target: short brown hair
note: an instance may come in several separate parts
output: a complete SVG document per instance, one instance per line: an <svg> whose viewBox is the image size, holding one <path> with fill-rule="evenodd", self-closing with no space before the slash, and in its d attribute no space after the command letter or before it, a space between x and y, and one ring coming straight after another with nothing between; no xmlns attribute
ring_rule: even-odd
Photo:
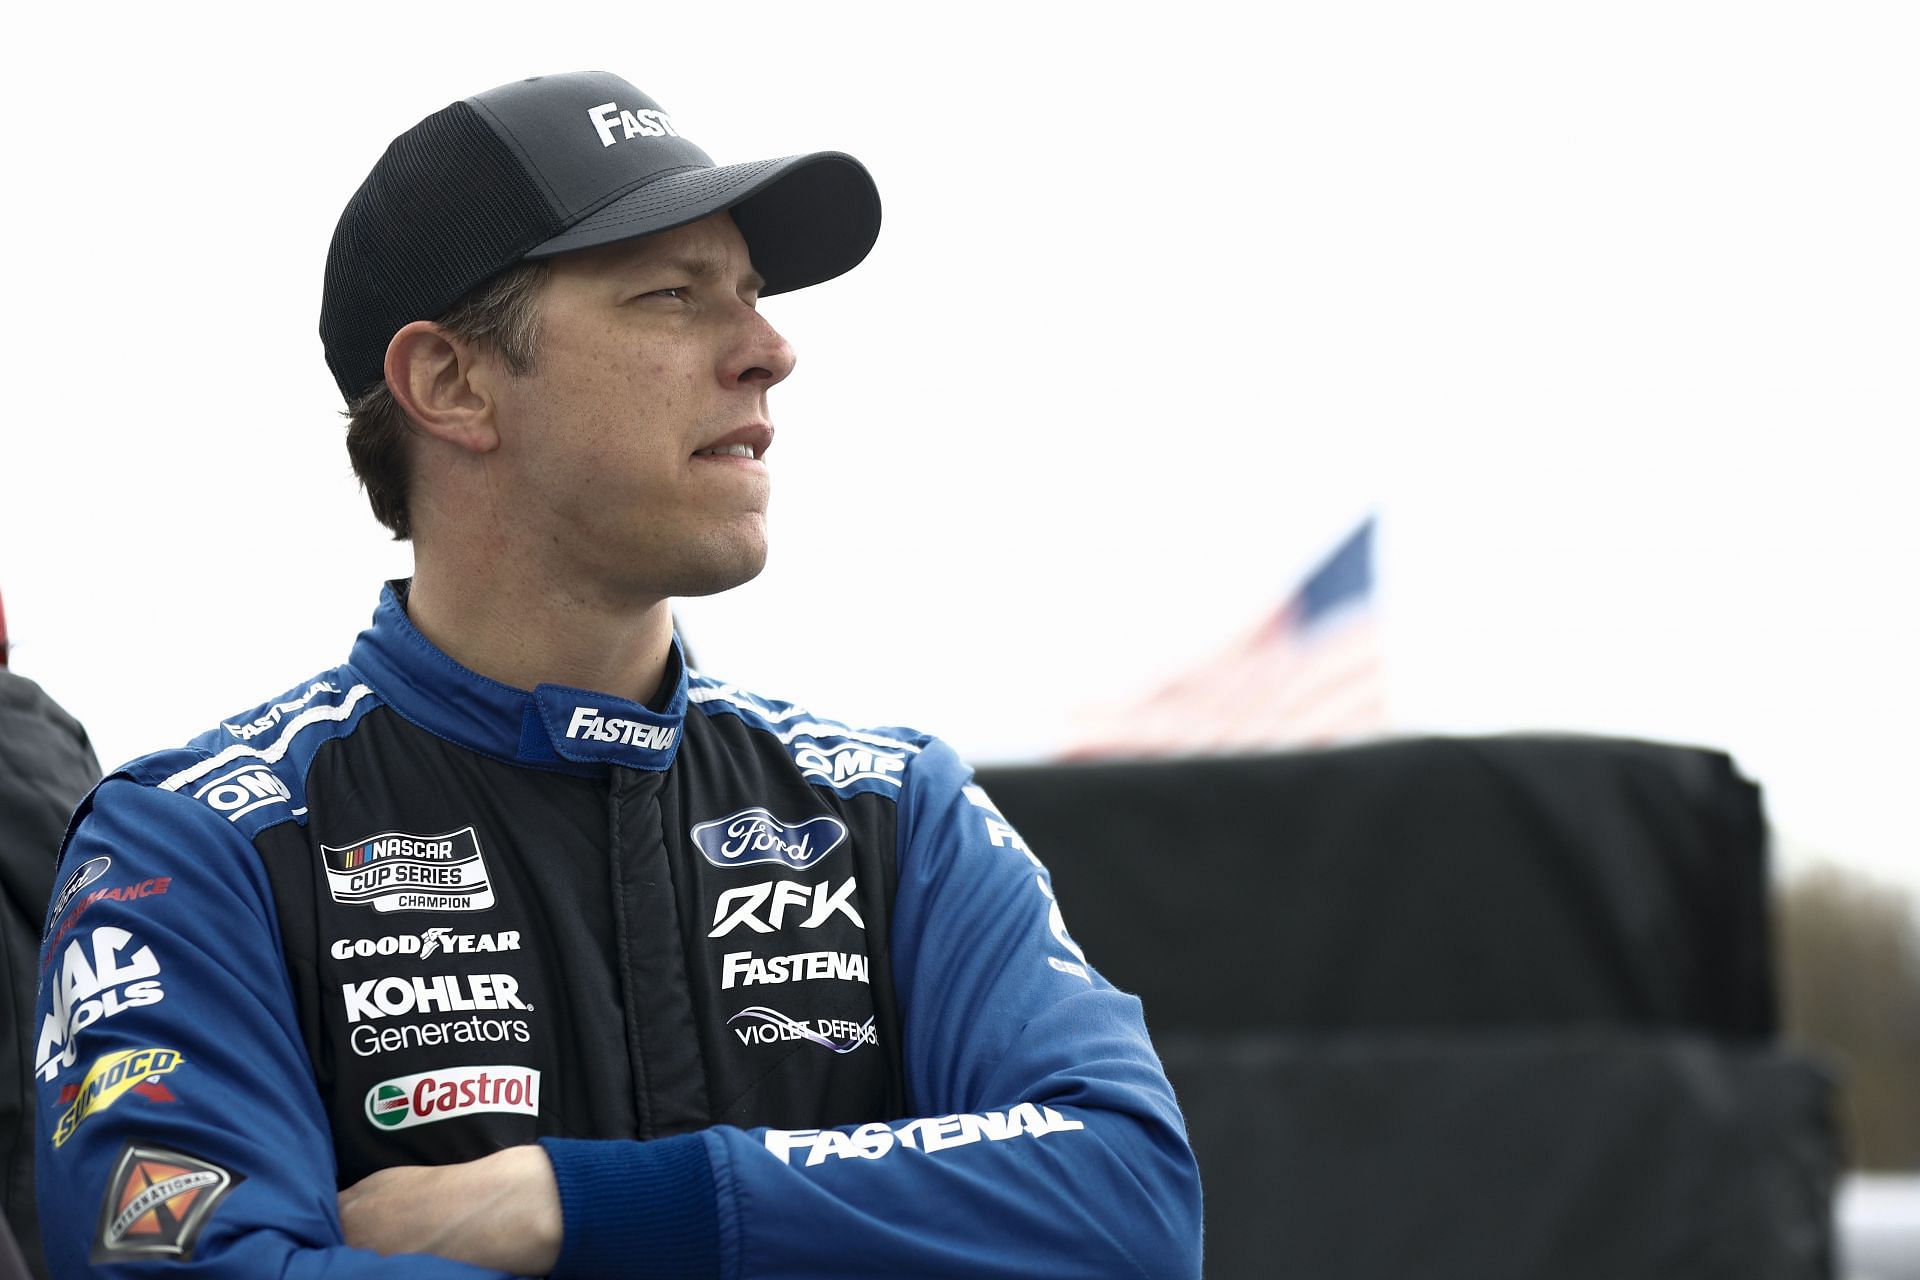
<svg viewBox="0 0 1920 1280"><path fill-rule="evenodd" d="M414 427L383 379L348 406L347 446L351 463L377 519L393 531L396 541L412 536L409 510L410 456L409 439ZM529 373L534 369L539 335L539 295L549 273L546 260L520 263L473 290L438 319L438 323L457 337L498 353L514 376Z"/></svg>

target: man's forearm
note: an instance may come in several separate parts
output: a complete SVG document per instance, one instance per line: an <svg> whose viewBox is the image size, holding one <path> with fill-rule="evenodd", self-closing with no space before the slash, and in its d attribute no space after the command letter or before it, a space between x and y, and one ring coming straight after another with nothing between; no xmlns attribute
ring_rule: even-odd
<svg viewBox="0 0 1920 1280"><path fill-rule="evenodd" d="M347 1244L385 1254L428 1253L523 1275L546 1275L559 1257L562 1232L560 1202L551 1164L540 1146L512 1147L473 1161L445 1166L397 1166L378 1171L339 1194L339 1208Z"/></svg>

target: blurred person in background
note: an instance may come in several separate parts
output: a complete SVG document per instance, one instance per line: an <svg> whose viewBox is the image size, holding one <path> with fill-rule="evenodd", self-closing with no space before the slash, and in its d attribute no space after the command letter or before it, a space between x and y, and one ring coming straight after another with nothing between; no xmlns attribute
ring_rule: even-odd
<svg viewBox="0 0 1920 1280"><path fill-rule="evenodd" d="M63 834L73 809L101 775L85 729L33 681L12 671L4 601L0 601L0 913L0 955L7 967L0 994L6 1005L0 1028L7 1037L4 1084L0 1086L0 1167L6 1220L35 1274L44 1274L35 1212L33 1148L33 1037L31 1023L38 959L37 952ZM0 1247L0 1275L5 1275L5 1250Z"/></svg>

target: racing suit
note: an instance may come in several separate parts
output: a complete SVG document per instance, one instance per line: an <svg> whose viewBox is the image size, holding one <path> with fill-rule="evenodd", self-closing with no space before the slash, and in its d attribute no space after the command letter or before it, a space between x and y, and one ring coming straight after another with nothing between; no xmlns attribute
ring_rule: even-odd
<svg viewBox="0 0 1920 1280"><path fill-rule="evenodd" d="M447 1163L538 1140L552 1159L565 1225L557 1276L1187 1276L1199 1274L1199 1186L1181 1119L1133 999L1105 983L1070 940L1044 870L944 743L903 729L855 730L686 671L677 654L652 706L564 685L514 690L458 666L411 626L396 582L344 664L176 749L137 759L98 786L70 827L42 947L36 1047L42 1224L54 1274L141 1272L154 1260L217 1276L475 1276L495 1273L426 1255L386 1258L343 1245L335 1192L388 1165Z"/></svg>

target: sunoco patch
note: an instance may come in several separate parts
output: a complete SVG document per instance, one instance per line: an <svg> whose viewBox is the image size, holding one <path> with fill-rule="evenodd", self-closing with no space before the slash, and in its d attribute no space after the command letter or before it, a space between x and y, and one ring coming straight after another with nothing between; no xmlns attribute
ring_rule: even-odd
<svg viewBox="0 0 1920 1280"><path fill-rule="evenodd" d="M176 1050L154 1047L113 1051L95 1060L80 1083L67 1085L59 1097L59 1105L66 1107L56 1122L52 1138L54 1147L62 1146L86 1119L106 1110L130 1092L138 1093L153 1102L163 1103L177 1101L161 1078L177 1069L184 1060Z"/></svg>

